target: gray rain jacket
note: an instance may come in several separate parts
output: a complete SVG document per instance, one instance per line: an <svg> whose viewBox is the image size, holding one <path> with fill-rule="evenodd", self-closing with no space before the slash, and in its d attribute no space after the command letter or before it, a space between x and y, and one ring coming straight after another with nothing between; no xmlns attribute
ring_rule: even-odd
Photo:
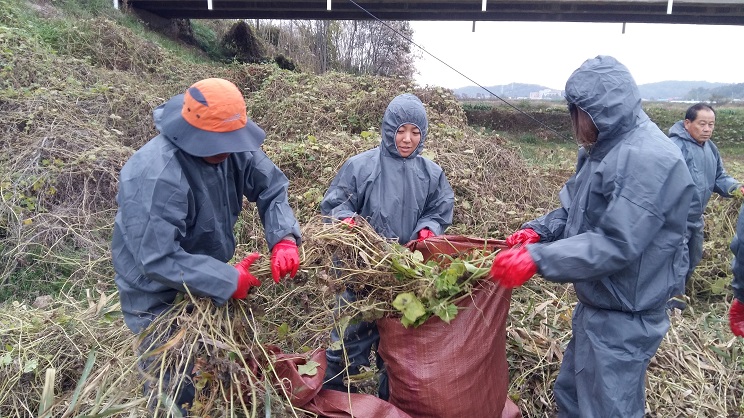
<svg viewBox="0 0 744 418"><path fill-rule="evenodd" d="M358 215L365 217L380 235L389 238L397 238L401 245L417 238L417 232L426 227L439 236L452 223L454 200L454 194L441 167L420 155L423 149L428 126L425 109L420 100L413 94L402 94L392 100L383 116L380 146L349 158L340 169L325 195L320 207L322 215L342 219ZM395 139L398 128L407 123L415 124L421 131L421 142L408 158L401 157L397 149Z"/></svg>
<svg viewBox="0 0 744 418"><path fill-rule="evenodd" d="M733 279L732 284L734 295L740 302L744 303L744 242L741 241L744 240L744 205L742 205L739 212L739 215L736 227L736 232L730 244L730 248L734 255L732 262Z"/></svg>
<svg viewBox="0 0 744 418"><path fill-rule="evenodd" d="M143 331L157 315L169 308L178 294L187 288L193 294L212 298L216 304L223 304L236 291L238 271L227 263L233 256L236 244L233 229L242 208L243 196L256 203L265 231L265 237L270 248L287 235L293 235L300 242L300 228L287 199L288 180L261 150L231 154L225 162L213 165L183 152L162 134L147 143L130 158L121 170L117 200L119 208L115 220L112 244L112 253L124 319L128 327L135 333Z"/></svg>
<svg viewBox="0 0 744 418"><path fill-rule="evenodd" d="M675 144L679 147L686 162L696 188L696 192L693 197L690 217L696 221L691 227L703 229L703 214L713 192L725 197L731 197L731 193L738 188L739 182L726 173L717 147L712 141L708 140L701 145L691 137L684 127L684 121L677 121L669 131L669 136Z"/></svg>
<svg viewBox="0 0 744 418"><path fill-rule="evenodd" d="M599 131L598 140L591 150L580 152L576 173L567 182L559 194L562 207L522 226L537 231L542 242L526 246L542 276L548 280L558 282L573 282L579 301L593 307L626 312L664 309L674 287L678 287L687 268L683 255L686 249L683 239L687 217L694 188L691 177L678 148L650 120L641 107L641 96L628 70L611 57L599 57L588 61L571 76L566 86L566 98L590 115Z"/></svg>

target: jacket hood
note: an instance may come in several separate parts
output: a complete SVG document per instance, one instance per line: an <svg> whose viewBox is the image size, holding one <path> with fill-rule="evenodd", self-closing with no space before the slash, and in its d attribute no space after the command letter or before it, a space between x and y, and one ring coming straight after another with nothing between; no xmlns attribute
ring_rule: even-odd
<svg viewBox="0 0 744 418"><path fill-rule="evenodd" d="M386 110L383 117L381 129L381 148L390 155L398 158L402 158L399 153L395 142L396 134L399 127L405 124L412 124L418 127L421 132L421 139L418 146L408 158L414 158L422 152L425 140L428 130L428 122L425 107L418 97L407 92L396 97L391 101Z"/></svg>
<svg viewBox="0 0 744 418"><path fill-rule="evenodd" d="M598 143L608 137L612 138L629 131L636 125L638 116L644 115L641 106L641 96L635 81L627 68L613 57L600 55L595 58L587 60L569 77L565 89L566 100L576 105L590 115L599 132Z"/></svg>
<svg viewBox="0 0 744 418"><path fill-rule="evenodd" d="M689 141L698 144L696 140L692 138L688 131L685 129L683 120L679 120L669 129L669 137L678 137L679 139Z"/></svg>

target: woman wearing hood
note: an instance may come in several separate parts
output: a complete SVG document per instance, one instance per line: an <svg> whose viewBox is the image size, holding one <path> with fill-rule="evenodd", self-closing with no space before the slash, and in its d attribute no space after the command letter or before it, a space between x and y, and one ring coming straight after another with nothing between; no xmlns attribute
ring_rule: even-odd
<svg viewBox="0 0 744 418"><path fill-rule="evenodd" d="M524 225L506 240L512 248L497 254L491 271L494 281L509 287L520 286L537 272L548 281L573 284L579 301L573 312L572 332L554 388L559 417L643 417L645 405L645 376L648 365L670 326L665 304L684 279L687 268L685 237L686 223L695 186L679 150L642 110L639 91L628 69L612 57L599 56L583 63L568 79L565 90L576 137L581 146L576 171L559 193L561 207Z"/></svg>
<svg viewBox="0 0 744 418"><path fill-rule="evenodd" d="M421 101L413 94L402 94L392 99L384 114L381 129L381 141L380 146L353 156L345 162L331 184L320 205L322 215L353 226L355 217L363 217L381 236L397 240L402 244L442 234L452 221L454 201L454 194L441 167L421 155L428 130L428 123L425 109ZM328 368L326 374L326 389L348 390L342 383L346 364L350 375L359 373L359 366L369 366L369 356L371 348L380 338L374 323L362 322L349 325L345 330L343 339L347 360L342 350L327 350ZM339 298L339 303L355 300L364 296L345 291ZM386 380L383 372L380 385L380 397L386 398ZM338 341L339 337L335 329L332 333L332 340Z"/></svg>

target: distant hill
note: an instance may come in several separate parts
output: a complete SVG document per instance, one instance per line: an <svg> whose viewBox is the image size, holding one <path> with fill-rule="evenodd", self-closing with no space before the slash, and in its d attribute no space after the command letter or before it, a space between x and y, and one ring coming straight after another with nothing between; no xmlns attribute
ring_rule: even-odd
<svg viewBox="0 0 744 418"><path fill-rule="evenodd" d="M737 99L744 100L744 83L740 83L736 84L730 84L710 89L710 93L713 98L719 98L731 100Z"/></svg>
<svg viewBox="0 0 744 418"><path fill-rule="evenodd" d="M702 81L664 81L660 82L638 85L642 98L648 100L707 100L710 95L709 90L728 85L725 83L717 83ZM689 94L692 90L695 90L699 93L691 95L699 97L690 97Z"/></svg>
<svg viewBox="0 0 744 418"><path fill-rule="evenodd" d="M744 100L744 83L734 84L700 81L664 81L639 85L640 94L644 100L662 101L677 100L702 101ZM550 88L541 85L520 83L511 83L504 85L487 86L486 88L495 94L506 99L529 98L531 93L539 92ZM452 90L459 99L487 98L491 95L482 88L475 86L460 87Z"/></svg>

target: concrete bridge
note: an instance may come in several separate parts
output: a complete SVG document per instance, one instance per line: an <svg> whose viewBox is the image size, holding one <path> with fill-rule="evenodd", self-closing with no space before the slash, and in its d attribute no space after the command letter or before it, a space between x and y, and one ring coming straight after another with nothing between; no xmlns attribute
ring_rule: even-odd
<svg viewBox="0 0 744 418"><path fill-rule="evenodd" d="M373 18L361 8L382 20L465 21L524 21L569 22L666 23L718 25L744 25L744 0L465 0L446 1L437 0L321 0L113 0L116 7L120 3L167 18L210 19L292 19L315 20L367 20Z"/></svg>

